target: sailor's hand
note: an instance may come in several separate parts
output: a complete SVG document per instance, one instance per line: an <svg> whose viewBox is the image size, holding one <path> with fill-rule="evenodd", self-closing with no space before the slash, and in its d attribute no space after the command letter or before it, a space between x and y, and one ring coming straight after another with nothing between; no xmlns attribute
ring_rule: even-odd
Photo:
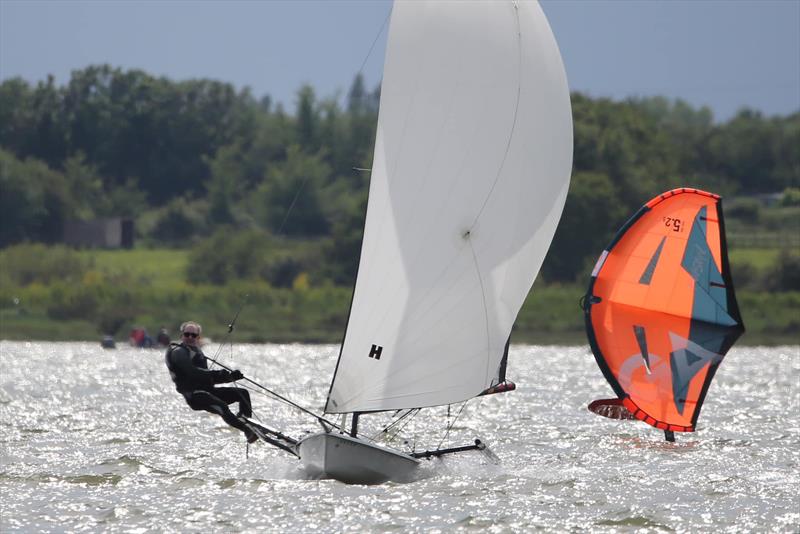
<svg viewBox="0 0 800 534"><path fill-rule="evenodd" d="M245 377L244 376L241 371L237 370L233 370L230 374L229 379L230 377L230 381L235 381L240 380Z"/></svg>

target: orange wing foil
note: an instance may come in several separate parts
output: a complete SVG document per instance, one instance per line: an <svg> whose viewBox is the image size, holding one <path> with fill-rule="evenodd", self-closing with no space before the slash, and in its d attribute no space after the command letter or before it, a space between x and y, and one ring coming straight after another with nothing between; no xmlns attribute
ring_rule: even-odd
<svg viewBox="0 0 800 534"><path fill-rule="evenodd" d="M667 432L694 432L700 409L714 374L724 356L744 330L729 271L720 196L699 190L683 188L667 192L651 200L624 225L597 261L583 302L588 339L597 362L619 399L593 402L590 408L595 412L618 418L634 417Z"/></svg>

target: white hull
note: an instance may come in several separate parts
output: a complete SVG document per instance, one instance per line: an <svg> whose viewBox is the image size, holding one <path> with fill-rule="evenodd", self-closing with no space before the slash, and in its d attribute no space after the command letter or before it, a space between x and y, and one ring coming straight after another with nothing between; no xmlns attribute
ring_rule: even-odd
<svg viewBox="0 0 800 534"><path fill-rule="evenodd" d="M400 481L409 480L419 466L420 461L408 455L343 434L321 432L308 437L298 442L297 449L306 472L315 477L322 478L332 478L349 484L378 484L391 480Z"/></svg>

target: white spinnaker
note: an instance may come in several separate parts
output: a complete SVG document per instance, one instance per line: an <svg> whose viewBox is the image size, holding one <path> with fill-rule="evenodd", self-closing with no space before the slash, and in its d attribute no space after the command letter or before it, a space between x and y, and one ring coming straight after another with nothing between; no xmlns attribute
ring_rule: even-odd
<svg viewBox="0 0 800 534"><path fill-rule="evenodd" d="M568 87L560 54L546 18L537 2L488 0L463 2L401 1L394 4L386 55L376 142L362 252L346 334L325 411L331 413L386 410L448 404L472 398L496 381L498 368L511 328L540 268L561 214L568 189L572 160L572 122ZM373 345L381 348L380 358L372 357Z"/></svg>

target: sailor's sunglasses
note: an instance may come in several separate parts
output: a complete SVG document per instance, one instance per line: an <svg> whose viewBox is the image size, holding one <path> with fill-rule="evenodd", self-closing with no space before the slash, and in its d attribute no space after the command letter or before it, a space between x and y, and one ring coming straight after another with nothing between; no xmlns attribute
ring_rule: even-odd
<svg viewBox="0 0 800 534"><path fill-rule="evenodd" d="M186 337L196 338L200 335L198 333L190 332L183 332L182 335Z"/></svg>

